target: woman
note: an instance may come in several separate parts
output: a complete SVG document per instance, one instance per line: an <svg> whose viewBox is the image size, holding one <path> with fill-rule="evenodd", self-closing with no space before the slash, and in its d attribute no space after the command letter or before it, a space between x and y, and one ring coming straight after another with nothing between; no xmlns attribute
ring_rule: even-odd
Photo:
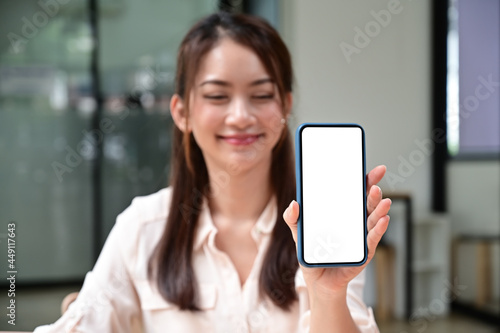
<svg viewBox="0 0 500 333"><path fill-rule="evenodd" d="M62 318L52 326L41 327L35 332L126 332L141 328L146 332L338 332L378 331L371 310L366 308L361 299L364 267L314 268L299 267L296 255L298 205L295 201L295 184L292 143L286 121L292 107L292 68L288 50L275 30L263 20L254 17L218 13L201 20L188 32L179 49L175 93L171 100L171 112L175 124L171 186L147 197L138 197L117 219L93 271L88 273L79 296ZM389 222L390 199L381 200L381 190L375 185L384 176L385 166L374 168L367 176L368 192L368 264Z"/></svg>

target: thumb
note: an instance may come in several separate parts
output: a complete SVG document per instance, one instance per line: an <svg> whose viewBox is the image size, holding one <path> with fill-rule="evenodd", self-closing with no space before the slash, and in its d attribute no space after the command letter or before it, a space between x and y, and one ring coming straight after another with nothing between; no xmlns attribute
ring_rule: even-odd
<svg viewBox="0 0 500 333"><path fill-rule="evenodd" d="M297 243L297 222L299 215L299 207L298 203L294 200L292 200L292 201L283 214L283 218L287 224L291 231L295 243Z"/></svg>

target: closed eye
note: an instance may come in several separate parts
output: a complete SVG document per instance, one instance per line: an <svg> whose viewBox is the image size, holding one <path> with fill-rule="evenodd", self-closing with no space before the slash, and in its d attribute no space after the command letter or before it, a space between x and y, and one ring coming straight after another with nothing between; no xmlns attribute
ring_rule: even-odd
<svg viewBox="0 0 500 333"><path fill-rule="evenodd" d="M274 94L266 94L264 95L258 95L254 96L254 98L263 100L266 99L272 99L274 98Z"/></svg>
<svg viewBox="0 0 500 333"><path fill-rule="evenodd" d="M227 96L225 95L205 95L204 98L208 99L217 100L221 100L227 98Z"/></svg>

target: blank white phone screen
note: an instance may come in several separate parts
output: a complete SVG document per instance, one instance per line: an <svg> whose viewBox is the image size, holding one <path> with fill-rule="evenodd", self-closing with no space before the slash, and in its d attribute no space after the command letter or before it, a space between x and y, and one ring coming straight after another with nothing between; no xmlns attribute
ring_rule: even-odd
<svg viewBox="0 0 500 333"><path fill-rule="evenodd" d="M362 262L365 255L364 218L363 151L362 130L358 127L306 127L301 132L302 168L302 211L304 260L309 264L348 263Z"/></svg>

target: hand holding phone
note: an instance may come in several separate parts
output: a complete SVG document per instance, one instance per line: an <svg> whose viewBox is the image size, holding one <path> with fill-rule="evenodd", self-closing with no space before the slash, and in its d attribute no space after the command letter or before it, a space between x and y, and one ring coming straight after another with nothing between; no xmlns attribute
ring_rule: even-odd
<svg viewBox="0 0 500 333"><path fill-rule="evenodd" d="M307 123L300 125L296 132L296 160L297 198L300 208L298 223L298 258L301 265L309 267L357 266L365 263L367 258L366 193L365 148L364 130L359 124L315 124Z"/></svg>

